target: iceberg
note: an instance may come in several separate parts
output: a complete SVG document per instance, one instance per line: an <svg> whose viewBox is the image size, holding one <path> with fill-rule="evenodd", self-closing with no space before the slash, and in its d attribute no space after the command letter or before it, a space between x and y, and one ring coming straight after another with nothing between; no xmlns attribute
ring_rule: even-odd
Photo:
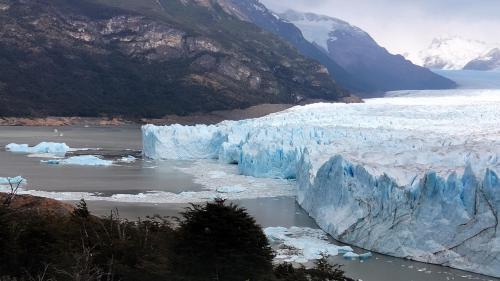
<svg viewBox="0 0 500 281"><path fill-rule="evenodd" d="M118 161L118 162L125 163L129 164L132 163L136 162L137 158L133 156L129 155L128 156L120 158Z"/></svg>
<svg viewBox="0 0 500 281"><path fill-rule="evenodd" d="M16 153L33 154L50 154L60 156L64 156L71 148L64 143L42 142L32 147L27 144L21 144L11 143L5 146L5 150Z"/></svg>
<svg viewBox="0 0 500 281"><path fill-rule="evenodd" d="M500 168L500 90L448 90L444 91L403 91L391 93L391 97L367 100L362 104L333 104L321 103L296 107L260 118L238 121L227 121L211 126L159 126L147 125L142 128L144 156L153 159L216 159L221 163L236 164L239 174L260 178L295 179L297 187L297 202L315 219L319 226L337 240L369 250L394 256L443 265L493 276L500 277L500 182L498 175Z"/></svg>
<svg viewBox="0 0 500 281"><path fill-rule="evenodd" d="M352 253L353 249L348 246L338 246L329 241L325 232L320 229L315 229L303 227L293 227L289 228L279 227L268 227L263 230L271 245L277 245L277 256L275 257L278 261L302 263L307 263L308 261L321 259L322 255L333 256L344 253Z"/></svg>
<svg viewBox="0 0 500 281"><path fill-rule="evenodd" d="M354 260L359 259L359 255L355 253L351 252L348 252L346 253L342 256L346 259L350 260Z"/></svg>
<svg viewBox="0 0 500 281"><path fill-rule="evenodd" d="M8 185L12 184L15 185L22 184L26 184L27 182L27 180L20 176L15 176L17 177L0 177L0 185Z"/></svg>
<svg viewBox="0 0 500 281"><path fill-rule="evenodd" d="M52 165L70 165L91 166L109 166L113 165L113 161L109 160L104 160L96 156L90 155L84 155L80 156L75 156L64 159L57 159L43 160L40 162Z"/></svg>

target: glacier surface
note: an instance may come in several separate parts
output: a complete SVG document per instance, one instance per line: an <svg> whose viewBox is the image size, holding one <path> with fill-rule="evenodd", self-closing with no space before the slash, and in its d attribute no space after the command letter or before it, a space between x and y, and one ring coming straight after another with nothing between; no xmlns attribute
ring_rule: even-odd
<svg viewBox="0 0 500 281"><path fill-rule="evenodd" d="M221 163L236 164L240 174L256 177L284 179L297 179L297 201L316 221L321 228L340 241L388 255L443 265L499 277L500 273L500 237L499 233L500 183L498 176L500 169L500 90L450 90L446 91L411 91L392 93L392 97L366 100L365 104L330 104L322 103L295 107L285 111L256 119L223 122L212 126L142 126L144 156L154 159L217 159Z"/></svg>

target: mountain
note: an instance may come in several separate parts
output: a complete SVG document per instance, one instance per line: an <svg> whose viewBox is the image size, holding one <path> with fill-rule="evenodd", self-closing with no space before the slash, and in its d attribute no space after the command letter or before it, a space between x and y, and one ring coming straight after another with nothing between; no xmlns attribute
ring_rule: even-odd
<svg viewBox="0 0 500 281"><path fill-rule="evenodd" d="M301 55L291 46L278 37L228 13L222 5L210 0L27 0L0 0L0 116L95 116L160 117L169 114L187 114L193 112L246 107L262 103L293 103L308 99L338 100L349 95L331 79L326 68L318 63Z"/></svg>
<svg viewBox="0 0 500 281"><path fill-rule="evenodd" d="M466 70L480 70L482 71L487 70L491 70L500 69L500 48L495 48L490 51L490 52L471 61L464 66L465 71Z"/></svg>
<svg viewBox="0 0 500 281"><path fill-rule="evenodd" d="M463 68L469 62L483 55L492 48L485 43L480 41L465 39L461 37L445 37L434 39L428 48L420 52L418 58L415 59L415 62L429 68L436 69L458 70Z"/></svg>
<svg viewBox="0 0 500 281"><path fill-rule="evenodd" d="M261 3L257 0L218 0L218 2L227 12L232 14L242 20L250 22L269 32L279 36L285 40L307 57L316 60L326 67L333 78L340 84L345 87L357 92L370 90L369 86L363 84L356 76L349 73L332 59L323 51L315 45L304 38L300 29L293 24L284 20L268 9Z"/></svg>
<svg viewBox="0 0 500 281"><path fill-rule="evenodd" d="M299 50L302 54L319 62L326 66L330 74L338 83L360 95L369 96L374 93L383 92L388 90L434 88L445 88L454 87L454 83L427 70L413 65L405 60L400 56L393 56L389 54L372 40L375 46L369 45L369 49L375 48L385 51L375 59L365 55L363 50L352 52L349 50L358 45L361 41L345 41L345 45L337 47L334 52L328 52L326 44L331 26L329 22L311 21L311 26L304 25L294 20L300 15L307 16L315 16L311 14L302 14L292 11L278 15L269 10L257 0L217 0L227 11L242 19L253 23L264 29L281 37ZM357 62L350 65L344 64L346 56ZM315 35L323 36L322 40L315 40ZM356 32L360 31L369 36L358 28Z"/></svg>
<svg viewBox="0 0 500 281"><path fill-rule="evenodd" d="M415 65L400 55L392 55L384 48L378 45L375 41L367 32L344 21L331 17L308 13L303 13L289 10L278 16L297 26L307 40L313 43L349 73L354 76L372 92L380 92L405 89L435 89L452 88L456 86L454 82L438 75L425 68Z"/></svg>

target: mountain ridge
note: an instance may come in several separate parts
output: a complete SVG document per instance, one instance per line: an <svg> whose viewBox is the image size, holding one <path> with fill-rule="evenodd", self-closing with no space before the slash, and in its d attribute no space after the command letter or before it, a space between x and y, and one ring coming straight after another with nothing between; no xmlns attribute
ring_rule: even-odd
<svg viewBox="0 0 500 281"><path fill-rule="evenodd" d="M323 66L302 56L280 39L226 13L212 0L145 0L90 0L18 1L0 0L0 52L4 58L0 62L0 116L121 116L155 118L170 114L185 114L246 107L263 103L294 103L309 99L339 100L350 95L331 79Z"/></svg>

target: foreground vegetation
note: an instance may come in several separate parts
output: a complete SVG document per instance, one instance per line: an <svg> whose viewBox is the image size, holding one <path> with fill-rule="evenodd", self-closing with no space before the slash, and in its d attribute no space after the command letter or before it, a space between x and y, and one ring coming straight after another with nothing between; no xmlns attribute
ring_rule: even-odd
<svg viewBox="0 0 500 281"><path fill-rule="evenodd" d="M79 280L83 281L142 280L242 280L267 280L271 281L288 280L304 281L309 280L348 280L338 266L330 266L324 258L318 262L315 268L307 269L303 267L296 268L289 264L273 265L273 252L261 229L245 210L220 200L202 205L194 205L186 210L181 219L172 219L156 216L132 222L119 218L117 212L112 212L107 218L98 218L90 214L84 201L80 202L70 215L63 216L29 210L14 209L0 204L0 280Z"/></svg>

